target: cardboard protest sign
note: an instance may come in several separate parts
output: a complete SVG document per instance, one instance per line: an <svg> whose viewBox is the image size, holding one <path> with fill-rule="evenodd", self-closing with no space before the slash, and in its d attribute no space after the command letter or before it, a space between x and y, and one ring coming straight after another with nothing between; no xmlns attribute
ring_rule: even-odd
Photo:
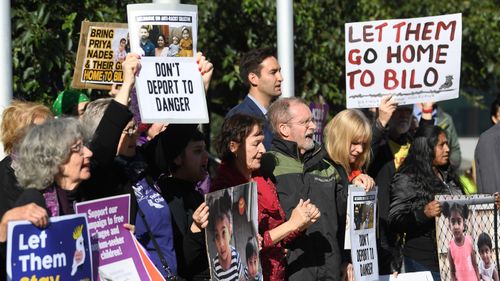
<svg viewBox="0 0 500 281"><path fill-rule="evenodd" d="M202 78L195 59L197 39L197 7L192 5L142 4L127 5L128 21L130 33L131 51L142 54L141 65L141 70L136 80L136 88L142 123L208 123L208 114L204 89Z"/></svg>
<svg viewBox="0 0 500 281"><path fill-rule="evenodd" d="M384 20L367 22L347 23L345 27L346 88L348 108L357 108L378 107L383 96L389 94L394 96L399 104L411 104L420 102L437 101L457 98L459 94L462 23L460 13L440 16L406 19Z"/></svg>
<svg viewBox="0 0 500 281"><path fill-rule="evenodd" d="M129 38L127 24L117 23L93 22L83 21L81 27L77 58L74 71L72 83L72 88L87 88L109 90L113 83L121 84L123 80L122 64L128 52L130 52Z"/></svg>
<svg viewBox="0 0 500 281"><path fill-rule="evenodd" d="M257 187L255 182L248 183L214 192L205 195L205 200L209 207L210 212L209 217L209 223L205 231L207 244L207 249L210 262L211 274L212 280L262 280L262 271L259 260L257 236L258 232L258 222Z"/></svg>
<svg viewBox="0 0 500 281"><path fill-rule="evenodd" d="M77 213L87 214L88 223L92 246L92 253L95 257L94 262L94 277L109 280L151 280L151 277L146 268L139 252L134 242L134 238L130 231L124 228L122 225L129 222L130 196L129 194L78 203L74 206Z"/></svg>
<svg viewBox="0 0 500 281"><path fill-rule="evenodd" d="M84 215L70 215L51 218L48 228L43 229L39 229L30 222L26 221L19 221L9 222L8 227L7 262L7 273L9 280L19 280L23 281L36 280L92 280L92 262L91 247L86 219Z"/></svg>
<svg viewBox="0 0 500 281"><path fill-rule="evenodd" d="M376 190L368 192L364 192L364 188L355 186L349 186L348 190L349 194L348 201L350 227L351 258L355 275L355 280L378 280L378 263L376 237L376 221L375 217L376 211L377 194Z"/></svg>
<svg viewBox="0 0 500 281"><path fill-rule="evenodd" d="M440 195L435 198L441 203L442 215L436 219L436 229L438 254L441 278L443 281L454 280L498 280L498 269L497 265L498 261L498 239L496 239L498 231L498 227L495 219L496 213L494 209L494 196L490 195Z"/></svg>

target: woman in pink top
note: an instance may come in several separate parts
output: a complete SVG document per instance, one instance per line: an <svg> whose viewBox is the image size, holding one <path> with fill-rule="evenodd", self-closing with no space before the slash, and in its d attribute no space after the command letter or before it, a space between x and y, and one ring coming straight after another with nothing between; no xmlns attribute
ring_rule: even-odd
<svg viewBox="0 0 500 281"><path fill-rule="evenodd" d="M468 216L469 211L467 205L463 205L453 202L451 208L448 203L443 203L443 215L449 219L450 230L453 232L453 238L449 243L448 259L450 264L451 280L454 281L469 281L480 280L478 267L475 253L473 246L472 238L464 232L467 230L465 222Z"/></svg>

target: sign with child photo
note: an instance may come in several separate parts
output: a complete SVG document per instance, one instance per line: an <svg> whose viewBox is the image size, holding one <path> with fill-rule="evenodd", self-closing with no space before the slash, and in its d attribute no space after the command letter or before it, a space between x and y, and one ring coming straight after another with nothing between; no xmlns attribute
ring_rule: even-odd
<svg viewBox="0 0 500 281"><path fill-rule="evenodd" d="M355 276L355 280L362 281L369 281L378 279L378 261L376 237L376 223L377 189L367 192L362 187L350 185L348 189L348 224L346 236L348 236L351 249L351 257Z"/></svg>
<svg viewBox="0 0 500 281"><path fill-rule="evenodd" d="M257 185L253 182L213 192L206 195L205 200L209 208L209 221L206 231L207 250L210 262L211 274L211 280L262 280L262 271L259 260L259 254L257 237L258 231Z"/></svg>
<svg viewBox="0 0 500 281"><path fill-rule="evenodd" d="M440 195L435 197L441 204L441 209L442 215L436 219L436 228L438 255L442 281L457 280L466 280L470 281L489 280L499 280L497 264L498 262L498 248L495 236L497 232L497 227L495 223L494 197L490 195L463 195L459 196L455 195Z"/></svg>
<svg viewBox="0 0 500 281"><path fill-rule="evenodd" d="M76 88L110 90L112 84L119 84L123 83L123 77L122 64L127 54L130 50L129 38L127 24L119 23L93 22L83 21L81 26L77 57L71 87Z"/></svg>
<svg viewBox="0 0 500 281"><path fill-rule="evenodd" d="M345 46L346 80L347 108L360 108L377 107L382 97L389 94L394 96L398 104L408 104L457 98L459 94L461 57L461 41L462 33L461 14L452 14L439 16L407 19L399 19L349 23L345 23Z"/></svg>
<svg viewBox="0 0 500 281"><path fill-rule="evenodd" d="M170 4L132 4L127 6L128 23L130 34L131 52L141 54L141 69L136 80L136 88L139 107L142 123L208 123L209 120L202 77L196 61L197 45L197 6L192 5Z"/></svg>

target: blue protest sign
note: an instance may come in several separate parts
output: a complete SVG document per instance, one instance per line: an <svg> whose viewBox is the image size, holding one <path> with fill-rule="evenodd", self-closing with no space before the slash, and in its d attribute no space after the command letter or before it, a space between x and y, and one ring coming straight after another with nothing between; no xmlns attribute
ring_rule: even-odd
<svg viewBox="0 0 500 281"><path fill-rule="evenodd" d="M7 260L7 273L10 280L30 281L41 280L51 280L55 281L64 280L92 280L92 258L90 252L90 242L85 215L81 214L50 218L50 225L44 229L40 229L29 222L25 221L21 221L9 222L8 229Z"/></svg>

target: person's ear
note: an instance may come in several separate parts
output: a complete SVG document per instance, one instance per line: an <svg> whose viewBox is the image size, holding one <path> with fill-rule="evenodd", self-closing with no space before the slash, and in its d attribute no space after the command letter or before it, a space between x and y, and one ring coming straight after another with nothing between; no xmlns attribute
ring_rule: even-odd
<svg viewBox="0 0 500 281"><path fill-rule="evenodd" d="M248 80L251 85L254 86L254 87L258 85L259 80L259 76L256 74L252 72L250 72L247 77L248 77Z"/></svg>
<svg viewBox="0 0 500 281"><path fill-rule="evenodd" d="M284 123L280 123L278 127L280 135L284 138L288 138L289 137L291 132L289 127L288 124Z"/></svg>
<svg viewBox="0 0 500 281"><path fill-rule="evenodd" d="M236 153L238 149L240 144L234 141L230 141L229 146L230 151L235 154L236 154Z"/></svg>
<svg viewBox="0 0 500 281"><path fill-rule="evenodd" d="M173 161L176 166L182 166L183 160L182 153L178 155L174 160L175 161Z"/></svg>
<svg viewBox="0 0 500 281"><path fill-rule="evenodd" d="M491 122L492 120L493 124L497 124L498 120L496 117L497 116L491 116Z"/></svg>

